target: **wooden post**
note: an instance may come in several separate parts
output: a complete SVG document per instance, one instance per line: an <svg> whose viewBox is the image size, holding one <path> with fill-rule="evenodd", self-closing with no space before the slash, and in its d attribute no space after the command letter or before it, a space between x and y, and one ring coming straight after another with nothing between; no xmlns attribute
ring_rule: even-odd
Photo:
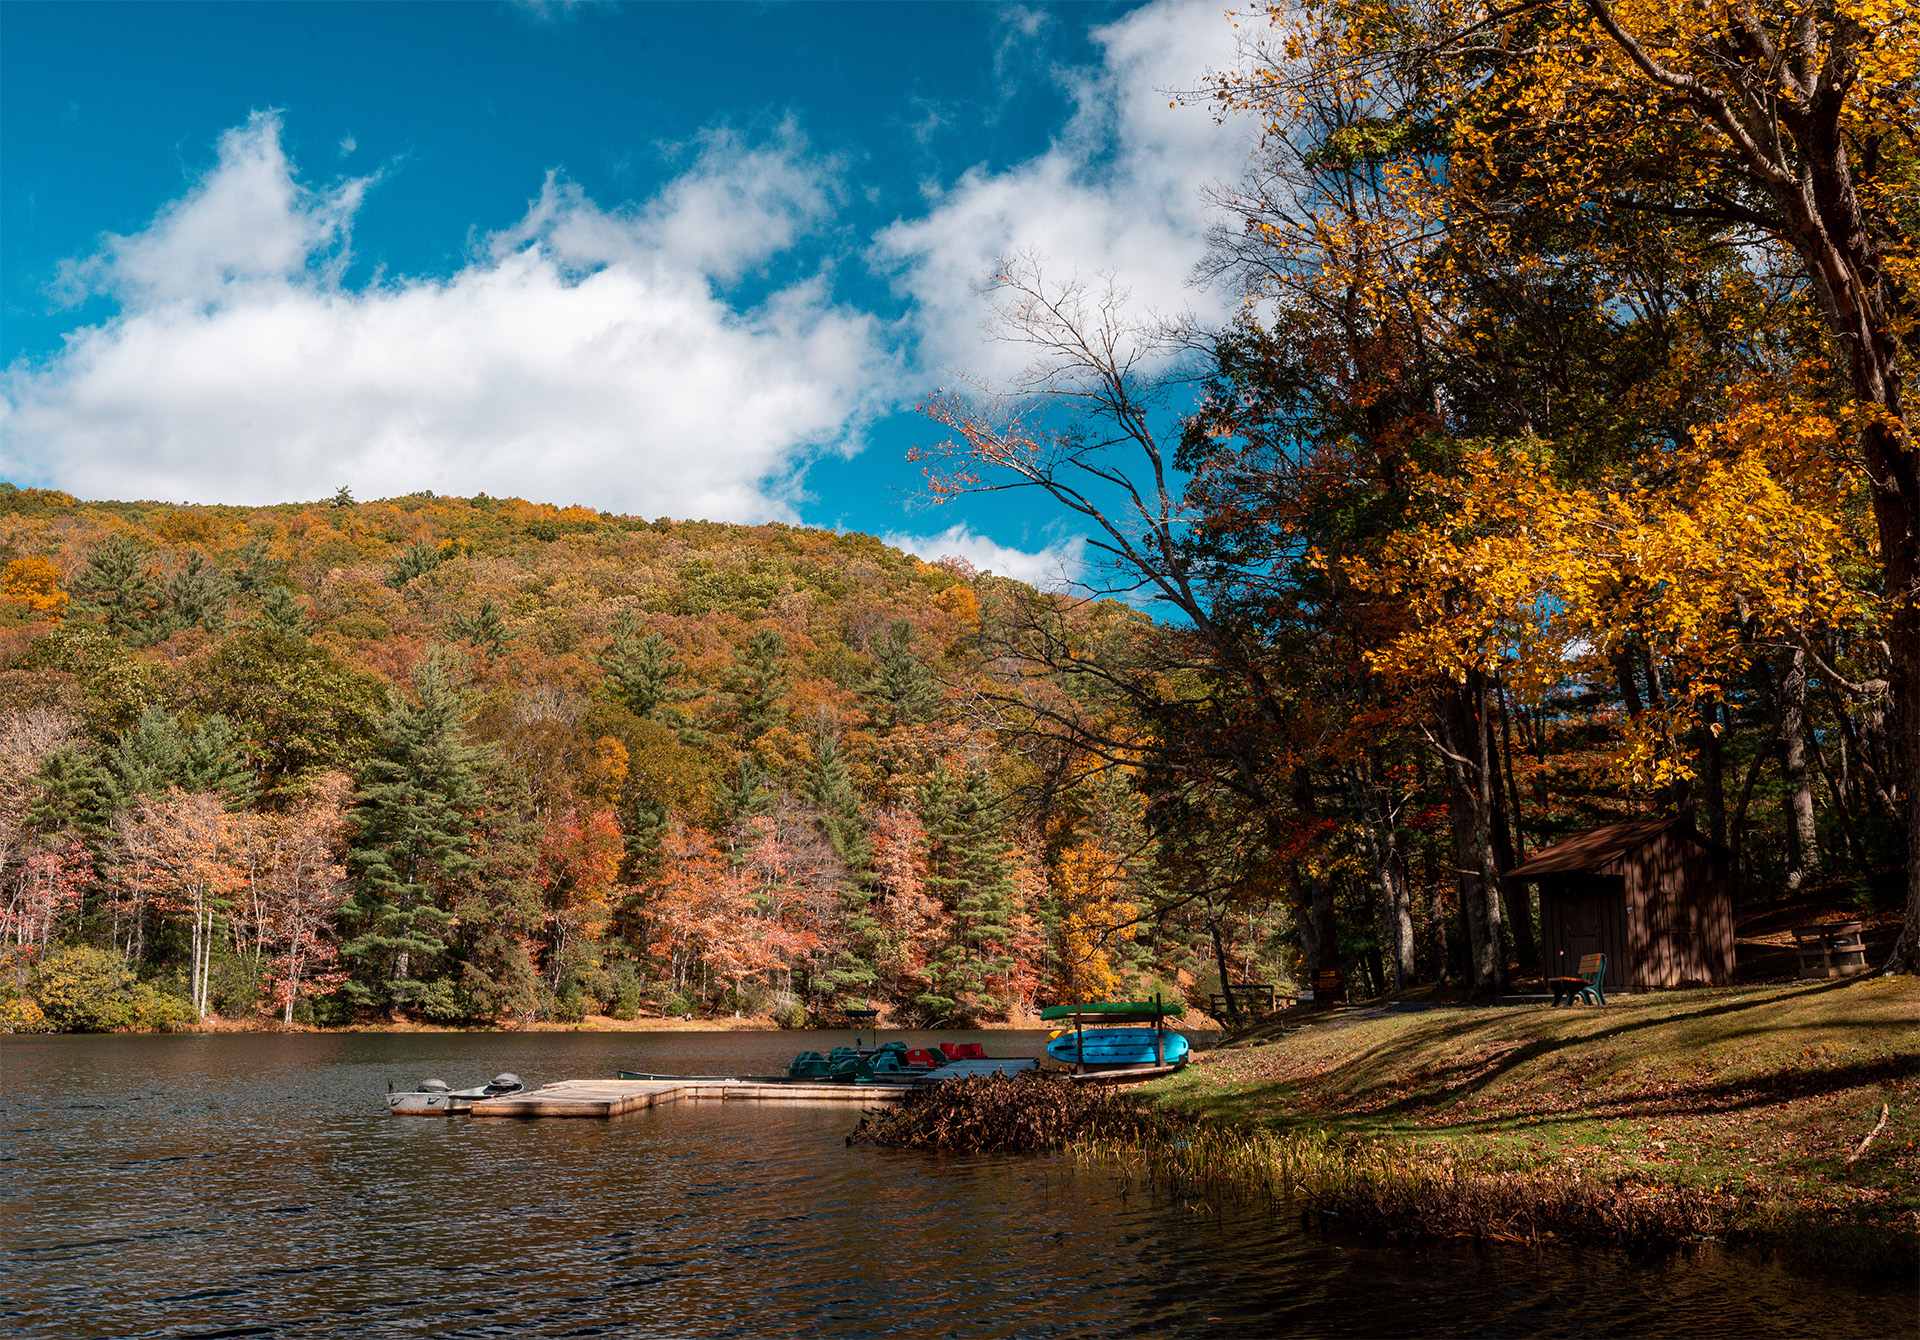
<svg viewBox="0 0 1920 1340"><path fill-rule="evenodd" d="M1084 1062L1084 1034L1081 1003L1076 996L1075 1009L1076 1052L1075 1074L1082 1073Z"/></svg>

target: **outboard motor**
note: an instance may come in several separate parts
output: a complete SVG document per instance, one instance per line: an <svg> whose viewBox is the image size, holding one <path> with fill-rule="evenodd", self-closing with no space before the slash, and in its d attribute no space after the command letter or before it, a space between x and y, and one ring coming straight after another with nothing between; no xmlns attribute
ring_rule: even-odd
<svg viewBox="0 0 1920 1340"><path fill-rule="evenodd" d="M505 1095L520 1091L524 1085L517 1074L507 1072L497 1075L486 1087L487 1096Z"/></svg>

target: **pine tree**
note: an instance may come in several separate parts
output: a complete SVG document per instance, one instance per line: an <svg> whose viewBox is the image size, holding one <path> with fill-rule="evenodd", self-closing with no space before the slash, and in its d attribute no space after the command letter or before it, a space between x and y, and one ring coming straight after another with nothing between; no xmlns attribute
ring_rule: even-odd
<svg viewBox="0 0 1920 1340"><path fill-rule="evenodd" d="M160 708L148 707L131 730L122 732L106 760L116 806L123 806L142 796L162 795L170 786L179 785L186 768L187 746L175 719Z"/></svg>
<svg viewBox="0 0 1920 1340"><path fill-rule="evenodd" d="M874 716L879 725L889 728L915 724L930 715L938 701L938 687L932 676L912 653L913 629L905 620L893 623L889 637L880 647L869 691L877 701Z"/></svg>
<svg viewBox="0 0 1920 1340"><path fill-rule="evenodd" d="M639 637L630 612L624 611L615 628L614 643L599 661L608 678L608 690L615 699L641 719L653 718L674 726L685 724L683 715L673 705L699 696L696 692L679 688L676 683L685 672L677 649L661 634L650 631Z"/></svg>
<svg viewBox="0 0 1920 1340"><path fill-rule="evenodd" d="M216 714L209 717L191 737L186 737L180 786L189 791L218 791L226 797L228 808L238 810L246 807L255 797L256 787L236 730L224 716Z"/></svg>
<svg viewBox="0 0 1920 1340"><path fill-rule="evenodd" d="M348 851L353 886L340 912L350 935L339 951L354 970L345 988L359 1003L404 1006L423 994L416 972L444 954L454 885L474 867L470 818L483 799L476 775L481 753L466 743L460 721L460 697L444 657L436 652L416 676L417 700L397 697L379 728L377 749L360 774L353 816L357 831Z"/></svg>
<svg viewBox="0 0 1920 1340"><path fill-rule="evenodd" d="M158 708L148 707L131 730L121 733L105 764L114 805L121 808L142 796L160 796L172 787L190 791L220 791L230 809L243 808L254 798L255 787L236 733L226 718L215 713L195 732L184 731L177 719Z"/></svg>
<svg viewBox="0 0 1920 1340"><path fill-rule="evenodd" d="M74 597L73 612L98 618L112 635L138 643L150 641L162 611L162 595L150 575L150 552L127 536L115 533L89 552L86 565L69 586Z"/></svg>
<svg viewBox="0 0 1920 1340"><path fill-rule="evenodd" d="M483 651L491 660L503 656L511 647L512 638L497 602L491 598L485 598L474 616L456 615L452 622L452 630L455 636Z"/></svg>
<svg viewBox="0 0 1920 1340"><path fill-rule="evenodd" d="M734 779L719 783L720 808L733 824L767 812L773 806L774 796L768 775L749 754L742 754L737 763Z"/></svg>
<svg viewBox="0 0 1920 1340"><path fill-rule="evenodd" d="M108 836L115 807L112 776L92 758L71 745L43 756L34 778L34 796L28 814L28 825L44 831L71 828L93 842Z"/></svg>
<svg viewBox="0 0 1920 1340"><path fill-rule="evenodd" d="M828 730L816 736L813 762L803 779L803 790L820 807L822 824L834 852L848 873L841 895L840 921L848 941L836 964L823 974L826 984L839 993L870 987L877 978L876 963L880 928L871 911L873 846L838 736Z"/></svg>
<svg viewBox="0 0 1920 1340"><path fill-rule="evenodd" d="M252 621L253 627L276 637L287 639L304 639L312 632L305 603L294 591L282 586L267 587L258 613Z"/></svg>
<svg viewBox="0 0 1920 1340"><path fill-rule="evenodd" d="M269 557L269 546L264 538L257 536L236 555L233 566L228 570L227 579L238 592L245 595L258 595L273 589L272 580L279 565Z"/></svg>
<svg viewBox="0 0 1920 1340"><path fill-rule="evenodd" d="M738 656L729 687L737 727L744 743L751 745L785 718L784 698L792 684L792 677L783 663L787 645L778 633L764 629L754 633L744 654Z"/></svg>
<svg viewBox="0 0 1920 1340"><path fill-rule="evenodd" d="M1002 1011L1008 1003L991 995L992 981L1010 971L1014 963L1008 950L1015 897L1011 844L999 830L988 772L978 766L959 779L940 763L920 790L921 816L926 833L927 890L943 905L954 924L953 937L928 967L929 989L915 1000L938 1017L969 1017Z"/></svg>
<svg viewBox="0 0 1920 1340"><path fill-rule="evenodd" d="M407 547L389 568L386 579L388 585L395 589L403 589L410 580L430 573L439 566L446 556L444 551L426 540L419 540Z"/></svg>
<svg viewBox="0 0 1920 1340"><path fill-rule="evenodd" d="M184 566L169 579L164 592L165 615L159 625L164 634L198 626L217 633L224 623L226 611L234 589L229 579L212 566L204 554L196 550L190 554Z"/></svg>

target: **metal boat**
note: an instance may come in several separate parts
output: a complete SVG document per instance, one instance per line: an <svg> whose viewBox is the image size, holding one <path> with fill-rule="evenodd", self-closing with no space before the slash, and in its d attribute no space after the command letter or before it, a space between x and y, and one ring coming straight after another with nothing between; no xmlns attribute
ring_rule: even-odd
<svg viewBox="0 0 1920 1340"><path fill-rule="evenodd" d="M456 1091L439 1079L423 1080L413 1091L388 1091L386 1101L390 1114L398 1116L443 1116L470 1112L473 1101L519 1092L524 1087L519 1077L511 1073L502 1073L486 1084Z"/></svg>

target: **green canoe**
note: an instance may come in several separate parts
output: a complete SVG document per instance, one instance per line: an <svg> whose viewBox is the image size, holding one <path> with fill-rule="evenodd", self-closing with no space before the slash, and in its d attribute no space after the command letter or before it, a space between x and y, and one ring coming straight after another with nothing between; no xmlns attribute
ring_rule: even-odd
<svg viewBox="0 0 1920 1340"><path fill-rule="evenodd" d="M1185 1004L1176 1002L1157 1003L1147 1002L1102 1002L1051 1006L1044 1009L1041 1015L1042 1021L1072 1020L1077 1013L1084 1019L1098 1023L1117 1022L1121 1019L1132 1021L1179 1017L1185 1013Z"/></svg>

